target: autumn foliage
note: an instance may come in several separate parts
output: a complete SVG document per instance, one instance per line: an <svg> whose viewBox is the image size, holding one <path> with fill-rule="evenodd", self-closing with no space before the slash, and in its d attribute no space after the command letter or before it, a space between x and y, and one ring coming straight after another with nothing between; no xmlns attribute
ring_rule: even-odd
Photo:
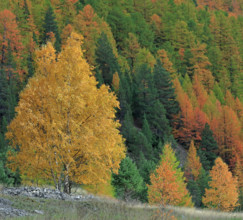
<svg viewBox="0 0 243 220"><path fill-rule="evenodd" d="M154 173L152 173L150 177L151 181L151 185L148 185L148 195L149 203L153 204L155 203L159 203L163 205L168 205L187 206L191 207L192 206L191 198L186 188L185 179L182 172L180 168L178 168L179 163L176 158L174 153L170 145L166 144L164 147L160 163Z"/></svg>
<svg viewBox="0 0 243 220"><path fill-rule="evenodd" d="M216 157L220 156L234 176L238 178L240 211L243 207L243 83L242 77L243 61L242 15L243 0L124 0L120 1L96 0L0 0L0 183L13 184L32 182L53 182L59 189L64 186L66 193L73 183L87 184L95 191L109 191L111 186L104 181L110 181L111 171L116 172L125 153L123 139L127 147L127 156L134 162L143 181L150 184L150 174L153 182L149 190L150 203L157 202L165 196L162 203L187 204L183 196L185 191L177 193L184 179L177 180L178 166L163 162L168 159L159 157L164 144L171 141L175 147L183 147L188 153L187 161L179 154L185 174L188 189L195 207L203 207L202 198L208 185L209 171L214 165ZM138 192L137 197L143 202L148 200L147 187ZM157 190L165 184L163 196ZM80 33L81 37L72 32Z"/></svg>
<svg viewBox="0 0 243 220"><path fill-rule="evenodd" d="M119 133L118 129L120 125L115 119L115 108L120 106L114 94L109 92L108 88L103 85L99 90L96 86L97 82L90 72L90 68L83 56L83 52L80 47L83 39L80 35L73 33L67 42L67 45L57 57L53 46L49 43L40 50L36 52L38 66L35 75L29 82L27 86L20 95L20 102L16 109L17 115L8 128L7 137L17 149L20 145L20 150L15 153L10 153L8 158L9 162L9 167L13 170L19 167L21 174L34 178L40 177L52 180L58 189L60 182L64 182L67 192L69 192L70 182L86 184L92 184L105 181L110 179L111 171L116 172L118 171L120 161L125 155L125 150L122 137Z"/></svg>
<svg viewBox="0 0 243 220"><path fill-rule="evenodd" d="M10 62L9 57L9 51L11 51L18 68L18 73L21 74L22 72L20 69L21 54L21 50L23 50L23 45L22 45L20 32L17 24L16 17L11 11L5 9L5 10L1 11L0 14L0 61L1 65L5 65ZM5 68L9 68L11 67L7 67ZM10 69L6 69L7 71Z"/></svg>
<svg viewBox="0 0 243 220"><path fill-rule="evenodd" d="M238 205L237 200L238 202L238 193L237 188L238 186L237 179L233 177L231 172L228 169L228 165L223 162L221 158L217 158L215 161L215 165L210 172L211 180L209 183L209 189L206 189L205 196L203 200L204 205L212 209L224 211L232 211Z"/></svg>
<svg viewBox="0 0 243 220"><path fill-rule="evenodd" d="M187 179L197 180L198 178L202 167L199 156L197 156L197 151L194 145L194 141L192 140L190 144L190 145L187 157L187 161L185 169L185 175Z"/></svg>

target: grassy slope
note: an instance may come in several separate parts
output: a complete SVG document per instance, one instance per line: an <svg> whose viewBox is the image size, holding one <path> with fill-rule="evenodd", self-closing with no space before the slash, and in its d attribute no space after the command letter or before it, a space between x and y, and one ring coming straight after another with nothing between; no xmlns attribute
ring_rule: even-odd
<svg viewBox="0 0 243 220"><path fill-rule="evenodd" d="M208 219L206 220L215 219L236 219L238 220L243 219L243 214L235 213L227 213L213 212L205 210L192 209L173 207L169 207L165 209L143 205L133 204L128 204L114 200L106 199L95 200L82 202L75 202L56 200L52 200L36 198L30 198L18 196L14 196L0 195L2 197L11 200L13 203L13 207L20 209L23 209L33 214L35 210L40 210L44 211L45 215L38 215L19 218L15 218L22 220L29 219L33 220L46 219L50 220L53 219L66 219L71 220L75 219L94 220L129 220L164 219L172 219L173 214L178 219Z"/></svg>

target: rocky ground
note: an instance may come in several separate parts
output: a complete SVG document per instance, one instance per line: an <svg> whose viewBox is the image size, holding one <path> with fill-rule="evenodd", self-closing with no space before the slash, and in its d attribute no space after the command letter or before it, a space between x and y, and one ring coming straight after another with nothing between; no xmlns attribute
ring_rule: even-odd
<svg viewBox="0 0 243 220"><path fill-rule="evenodd" d="M95 196L91 195L75 195L73 194L69 195L64 193L57 190L47 188L31 187L20 187L18 188L3 188L0 193L0 219L2 219L8 217L24 216L36 214L43 214L45 213L41 210L34 210L34 212L30 213L24 210L13 208L12 205L13 202L5 198L1 198L1 193L2 195L19 196L23 196L31 198L32 197L44 199L54 199L58 200L75 201L87 201L95 198Z"/></svg>
<svg viewBox="0 0 243 220"><path fill-rule="evenodd" d="M0 189L0 219L11 218L15 218L25 216L23 219L40 220L46 219L50 220L54 219L63 220L108 220L112 219L123 220L145 220L152 219L156 220L163 219L170 220L174 215L177 219L204 220L213 220L217 219L238 220L243 219L243 213L236 212L234 213L228 213L211 211L206 209L201 209L166 206L168 207L154 206L150 206L149 204L127 203L110 198L100 197L85 193L84 191L79 188L75 189L80 193L76 193L69 195L53 189L48 188L30 187L20 187L18 188L6 188Z"/></svg>
<svg viewBox="0 0 243 220"><path fill-rule="evenodd" d="M0 198L0 219L7 217L24 216L30 215L30 213L29 213L24 210L16 209L12 207L12 202L9 200L8 199Z"/></svg>

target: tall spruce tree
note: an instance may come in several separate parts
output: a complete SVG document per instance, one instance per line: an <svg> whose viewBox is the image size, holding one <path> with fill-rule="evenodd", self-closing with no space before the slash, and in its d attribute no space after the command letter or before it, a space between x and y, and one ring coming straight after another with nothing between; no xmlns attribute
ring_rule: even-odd
<svg viewBox="0 0 243 220"><path fill-rule="evenodd" d="M201 144L199 149L198 154L200 157L201 162L205 170L209 171L213 167L215 159L217 158L218 145L213 136L213 133L208 124L207 122L204 129L202 132L202 139Z"/></svg>
<svg viewBox="0 0 243 220"><path fill-rule="evenodd" d="M152 111L152 107L155 102L156 98L156 91L154 86L153 77L151 73L151 70L147 64L143 64L138 67L136 72L135 75L135 86L134 84L135 89L134 94L135 94L134 107L134 111L135 109L134 115L136 115L136 117L141 118L143 117L144 113L148 114Z"/></svg>
<svg viewBox="0 0 243 220"><path fill-rule="evenodd" d="M130 76L126 73L122 74L120 76L119 88L118 97L120 104L120 109L119 114L120 112L120 118L121 120L124 119L126 112L131 110L132 103L133 99L133 95L132 91L131 84Z"/></svg>
<svg viewBox="0 0 243 220"><path fill-rule="evenodd" d="M98 66L96 72L100 71L101 75L103 76L104 82L104 83L109 85L111 86L113 75L115 72L120 73L120 68L116 58L113 52L112 47L105 33L103 32L102 31L100 38L98 39L96 52L95 53L96 58L96 62Z"/></svg>
<svg viewBox="0 0 243 220"><path fill-rule="evenodd" d="M6 156L8 149L8 142L5 138L5 134L7 130L7 126L15 115L15 107L17 104L18 94L17 83L18 78L16 72L16 64L13 58L12 52L9 47L7 51L7 61L1 65L0 72L0 182L7 184L11 184L16 182L20 183L20 178L17 177L16 173L10 171L6 166Z"/></svg>
<svg viewBox="0 0 243 220"><path fill-rule="evenodd" d="M51 6L49 6L46 12L44 21L43 30L44 28L43 37L43 44L46 44L49 39L50 41L50 33L52 32L55 36L55 41L54 45L57 52L60 52L61 50L61 39L60 34L58 29L58 25L56 19L53 9Z"/></svg>
<svg viewBox="0 0 243 220"><path fill-rule="evenodd" d="M152 144L153 144L153 134L150 128L150 126L147 120L146 115L145 113L144 116L142 130L143 133L146 137L148 142Z"/></svg>
<svg viewBox="0 0 243 220"><path fill-rule="evenodd" d="M137 162L138 166L138 167L140 174L141 175L143 179L146 184L151 184L150 181L150 175L152 171L156 168L156 163L152 160L148 160L145 158L143 153L141 152L140 151L138 163Z"/></svg>
<svg viewBox="0 0 243 220"><path fill-rule="evenodd" d="M169 124L169 120L166 117L166 111L162 103L161 104L159 100L156 100L152 105L150 109L150 112L147 113L147 118L151 129L156 136L158 138L164 141L169 137L171 132L171 128Z"/></svg>
<svg viewBox="0 0 243 220"><path fill-rule="evenodd" d="M118 174L113 174L112 177L112 185L114 186L115 190L116 197L127 201L128 200L135 200L139 199L140 201L144 201L146 200L146 196L144 196L144 191L146 191L146 186L137 168L135 163L128 157L125 157L120 164L120 168Z"/></svg>
<svg viewBox="0 0 243 220"><path fill-rule="evenodd" d="M5 72L2 67L0 70L0 120L2 121L3 118L8 110L8 86L7 77Z"/></svg>
<svg viewBox="0 0 243 220"><path fill-rule="evenodd" d="M168 119L172 119L173 117L173 115L177 114L179 111L179 105L176 99L175 90L171 81L170 73L165 70L162 66L161 61L158 59L156 64L154 68L154 80L157 91L158 98L163 105L166 110L166 114Z"/></svg>

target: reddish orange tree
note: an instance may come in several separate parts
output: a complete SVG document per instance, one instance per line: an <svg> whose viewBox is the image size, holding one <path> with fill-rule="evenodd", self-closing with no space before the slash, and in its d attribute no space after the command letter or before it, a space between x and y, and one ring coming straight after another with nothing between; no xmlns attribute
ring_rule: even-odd
<svg viewBox="0 0 243 220"><path fill-rule="evenodd" d="M217 142L218 143L220 156L233 168L235 165L237 157L237 155L242 155L243 153L243 146L241 136L242 136L241 129L241 125L236 114L231 108L227 106L223 106L219 111L219 115L215 116L212 121L211 120L210 126L214 134L214 136Z"/></svg>
<svg viewBox="0 0 243 220"><path fill-rule="evenodd" d="M208 98L208 95L206 91L201 83L200 79L199 79L198 75L195 75L193 79L193 87L195 94L197 98L198 103L201 110L203 108Z"/></svg>
<svg viewBox="0 0 243 220"><path fill-rule="evenodd" d="M192 103L188 96L183 90L178 79L176 79L175 81L174 79L175 90L177 95L177 99L180 105L181 112L180 112L178 121L175 125L174 129L174 133L175 137L179 139L179 140L182 144L189 145L189 144L192 138L196 141L201 141L201 133L204 128L205 124L209 121L205 113L198 107L197 106L194 110Z"/></svg>
<svg viewBox="0 0 243 220"><path fill-rule="evenodd" d="M23 46L21 42L21 37L16 20L16 16L10 11L6 9L0 12L0 59L1 65L3 65L9 62L8 57L8 51L11 51L12 55L13 55L14 61L17 65L17 68L20 75L22 72L20 69L21 53Z"/></svg>
<svg viewBox="0 0 243 220"><path fill-rule="evenodd" d="M175 154L170 145L166 144L164 147L161 157L161 161L158 167L155 172L151 174L150 178L151 182L151 185L148 185L148 199L150 204L159 203L165 205L190 206L189 207L193 206L191 199L191 197L186 188L185 178L182 171L179 167L179 161L177 161Z"/></svg>
<svg viewBox="0 0 243 220"><path fill-rule="evenodd" d="M193 135L191 131L193 130L195 121L194 118L194 112L193 107L188 96L183 90L178 79L177 79L175 80L174 81L175 91L177 95L177 99L179 103L181 111L179 115L178 123L175 124L175 126L174 133L175 137L179 139L181 143L184 143L189 144L191 140L193 137Z"/></svg>
<svg viewBox="0 0 243 220"><path fill-rule="evenodd" d="M233 177L231 172L228 169L227 163L226 165L221 158L217 158L215 161L215 165L210 172L211 180L209 183L209 189L206 189L205 194L205 198L204 196L202 202L203 200L204 205L210 208L223 211L232 211L238 205L237 200L238 202L238 194L237 189L238 185L237 180Z"/></svg>

